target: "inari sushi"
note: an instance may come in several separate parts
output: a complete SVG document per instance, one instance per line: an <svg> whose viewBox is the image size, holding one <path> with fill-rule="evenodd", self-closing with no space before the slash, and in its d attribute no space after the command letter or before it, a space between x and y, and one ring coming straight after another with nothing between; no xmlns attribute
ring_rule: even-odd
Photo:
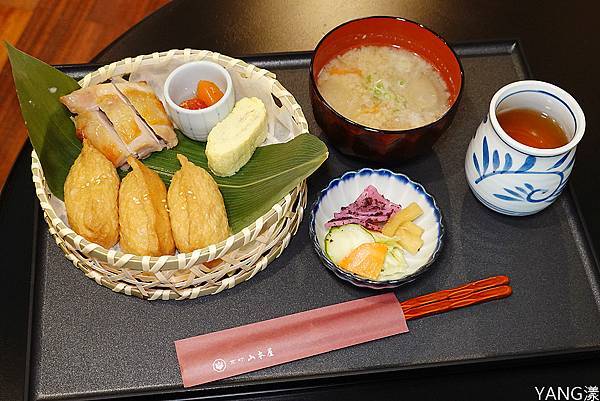
<svg viewBox="0 0 600 401"><path fill-rule="evenodd" d="M74 231L89 241L100 245L106 248L110 248L116 244L119 238L118 219L118 208L119 178L113 163L106 158L101 152L92 146L88 140L84 138L82 151L72 166L64 184L64 200L69 224Z"/></svg>
<svg viewBox="0 0 600 401"><path fill-rule="evenodd" d="M123 252L135 254L141 256L153 256L172 255L175 251L175 245L173 239L167 206L165 186L158 174L133 157L129 157L127 161L133 169L122 181L119 193L119 207L120 245Z"/></svg>
<svg viewBox="0 0 600 401"><path fill-rule="evenodd" d="M202 168L195 165L182 155L178 153L177 157L182 167L174 175L168 191L168 204L175 243L180 252L188 252L214 244L226 239L229 234L227 215L223 199L217 184L208 172Z"/></svg>

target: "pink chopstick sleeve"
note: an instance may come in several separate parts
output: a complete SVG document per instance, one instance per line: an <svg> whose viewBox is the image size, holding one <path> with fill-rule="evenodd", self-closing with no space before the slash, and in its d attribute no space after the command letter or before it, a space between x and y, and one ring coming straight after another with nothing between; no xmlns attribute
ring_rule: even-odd
<svg viewBox="0 0 600 401"><path fill-rule="evenodd" d="M189 387L304 358L334 350L406 332L408 328L399 302L393 293L387 293L285 316L269 320L175 341L175 346L183 381L184 387Z"/></svg>

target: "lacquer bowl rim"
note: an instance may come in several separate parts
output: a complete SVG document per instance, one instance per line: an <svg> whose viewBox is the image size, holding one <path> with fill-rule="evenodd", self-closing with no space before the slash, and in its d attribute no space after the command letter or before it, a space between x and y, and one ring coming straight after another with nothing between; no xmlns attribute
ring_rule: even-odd
<svg viewBox="0 0 600 401"><path fill-rule="evenodd" d="M454 50L443 37L431 29L424 25L415 21L401 17L391 16L369 16L351 20L339 25L334 28L321 38L316 47L311 57L309 69L309 82L319 100L328 110L345 123L357 128L374 134L393 135L407 135L420 133L434 127L451 116L458 106L464 90L464 69L459 57ZM404 23L412 24L431 33L445 45L450 51L458 65L460 72L460 85L458 94L446 112L434 121L424 125L408 129L398 130L389 130L371 127L359 123L344 116L337 111L327 102L320 92L314 77L314 61L322 44L327 40L327 38L337 30L345 25L367 21L373 19L389 19Z"/></svg>

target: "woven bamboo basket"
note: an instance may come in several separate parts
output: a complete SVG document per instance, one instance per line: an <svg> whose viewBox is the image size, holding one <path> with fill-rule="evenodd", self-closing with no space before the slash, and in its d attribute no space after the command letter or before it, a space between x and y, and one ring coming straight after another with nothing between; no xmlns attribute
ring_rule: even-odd
<svg viewBox="0 0 600 401"><path fill-rule="evenodd" d="M180 300L218 293L251 278L266 267L268 263L280 255L298 229L306 204L306 181L302 182L254 223L221 242L192 252L168 256L155 257L126 254L114 249L108 249L86 240L68 227L55 210L56 205L45 181L43 170L35 150L32 154L32 176L38 198L51 234L68 259L88 277L113 291L151 300ZM233 75L242 80L263 80L262 85L267 84L273 97L279 100L281 110L288 113L297 133L308 133L308 125L300 107L294 98L276 79L274 74L239 60L213 52L185 49L129 58L105 66L86 76L78 83L83 87L103 82L113 77L133 73L141 66L173 62L185 62L199 60L209 60L222 65Z"/></svg>

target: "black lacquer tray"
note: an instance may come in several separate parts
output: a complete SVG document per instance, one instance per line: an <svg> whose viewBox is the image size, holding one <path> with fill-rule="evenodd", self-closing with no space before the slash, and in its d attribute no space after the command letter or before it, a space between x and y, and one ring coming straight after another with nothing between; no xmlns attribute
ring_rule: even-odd
<svg viewBox="0 0 600 401"><path fill-rule="evenodd" d="M582 355L600 351L600 305L599 272L571 190L566 191L553 205L537 215L521 218L502 216L483 207L470 192L464 174L464 157L469 140L474 133L494 92L506 83L529 77L528 68L515 41L453 46L465 66L466 88L453 126L437 142L432 153L394 169L423 184L436 199L442 211L446 227L445 246L436 264L416 281L394 291L401 300L501 273L511 277L514 292L511 298L410 322L409 333L301 360L187 390L182 387L173 340L184 338L374 294L371 290L359 289L339 280L321 265L309 239L307 216L284 254L251 280L219 294L190 301L146 301L114 293L94 283L67 261L48 233L44 222L37 218L33 316L30 334L31 339L29 394L32 399L97 398L159 394L186 397L251 392L257 389L282 389L322 382L376 375L382 372L451 366L483 366L505 361L513 363L556 355ZM323 136L313 117L308 94L308 67L310 52L244 57L248 61L272 71L303 107L312 133ZM330 180L349 170L358 170L368 164L345 157L330 147L330 158L309 180L309 205ZM77 79L96 68L93 64L60 67Z"/></svg>

